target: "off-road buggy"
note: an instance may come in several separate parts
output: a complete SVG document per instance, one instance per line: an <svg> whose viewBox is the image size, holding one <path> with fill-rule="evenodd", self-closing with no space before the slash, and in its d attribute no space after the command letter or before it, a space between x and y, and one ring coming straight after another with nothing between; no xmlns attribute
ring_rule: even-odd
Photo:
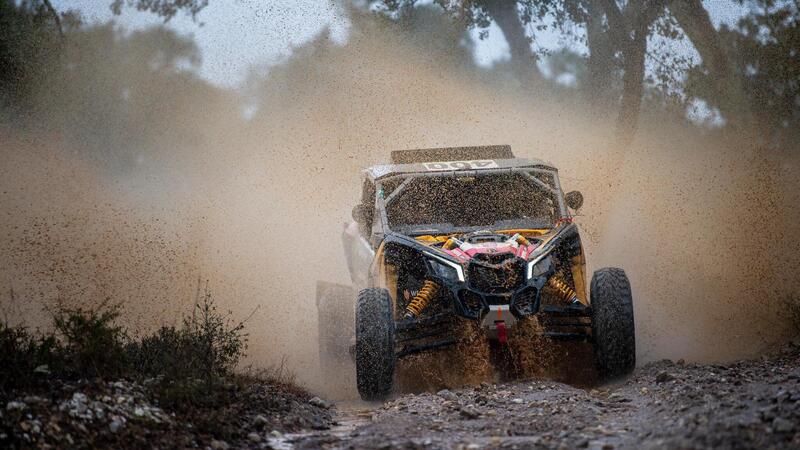
<svg viewBox="0 0 800 450"><path fill-rule="evenodd" d="M345 225L343 241L353 287L320 283L317 295L320 337L320 358L325 367L350 356L355 359L357 389L364 400L385 398L392 390L396 360L413 354L433 351L458 344L460 338L454 332L459 322L472 321L490 340L503 344L516 323L535 316L545 339L585 341L594 346L599 375L606 380L629 373L635 366L635 340L631 288L623 269L605 268L594 272L588 298L586 292L585 257L577 227L568 208L578 210L584 201L579 191L563 194L556 167L541 160L514 158L509 145L397 151L392 153L391 163L365 169L361 201L353 210L353 222Z"/></svg>

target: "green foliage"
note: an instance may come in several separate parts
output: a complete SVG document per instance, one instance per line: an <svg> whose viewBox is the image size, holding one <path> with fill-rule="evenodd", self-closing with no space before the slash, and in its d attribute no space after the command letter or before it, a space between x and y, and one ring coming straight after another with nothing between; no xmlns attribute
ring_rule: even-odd
<svg viewBox="0 0 800 450"><path fill-rule="evenodd" d="M32 89L47 72L49 62L57 58L60 53L60 39L52 16L41 1L33 0L0 0L0 111L13 116L25 111L30 99Z"/></svg>
<svg viewBox="0 0 800 450"><path fill-rule="evenodd" d="M126 373L128 368L128 360L125 350L126 335L121 327L114 325L115 320L119 317L119 307L102 305L99 309L84 309L80 308L72 309L60 307L55 314L53 320L60 345L55 348L63 362L62 366L66 371L79 377L117 377Z"/></svg>
<svg viewBox="0 0 800 450"><path fill-rule="evenodd" d="M155 381L157 390L165 403L174 405L216 402L230 383L228 379L245 351L247 342L243 323L232 323L229 316L218 313L210 294L206 293L196 307L196 312L184 320L182 328L163 327L154 333L138 339L131 339L123 328L115 324L121 313L119 306L105 304L93 309L58 307L53 316L54 334L36 334L23 327L12 327L0 323L0 393L14 389L47 382L48 375L66 379L97 378L122 378Z"/></svg>
<svg viewBox="0 0 800 450"><path fill-rule="evenodd" d="M180 11L184 11L193 18L208 5L208 0L114 0L111 4L111 9L114 14L119 15L124 6L134 7L139 11L147 11L163 17L165 22L170 20Z"/></svg>
<svg viewBox="0 0 800 450"><path fill-rule="evenodd" d="M190 317L185 318L182 328L162 327L152 335L143 337L140 341L130 345L130 351L134 356L135 370L143 375L151 377L161 376L168 380L193 379L197 378L209 380L229 375L246 350L246 339L243 322L234 324L218 313L210 295L206 292L201 303L195 306L195 313Z"/></svg>
<svg viewBox="0 0 800 450"><path fill-rule="evenodd" d="M796 147L800 139L800 62L800 13L797 2L777 2L770 0L738 0L750 8L750 13L744 16L734 28L722 26L719 33L733 64L736 76L742 79L747 105L751 110L758 129L765 131L768 142L777 147ZM714 74L701 65L691 69L684 87L690 96L706 100L711 106L720 107L725 103L725 93L716 88ZM733 111L735 115L744 111Z"/></svg>
<svg viewBox="0 0 800 450"><path fill-rule="evenodd" d="M58 342L53 335L47 335L35 336L29 329L22 327L11 327L0 321L0 393L11 387L24 383L32 382L35 378L48 372L59 366Z"/></svg>

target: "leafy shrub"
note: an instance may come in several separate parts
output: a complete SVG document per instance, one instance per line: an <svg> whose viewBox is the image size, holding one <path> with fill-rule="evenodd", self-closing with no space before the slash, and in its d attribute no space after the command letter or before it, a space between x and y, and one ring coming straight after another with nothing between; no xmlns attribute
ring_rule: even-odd
<svg viewBox="0 0 800 450"><path fill-rule="evenodd" d="M209 293L205 292L202 303L195 304L195 314L185 318L181 328L169 327L162 327L153 334L129 345L129 353L134 363L134 370L140 376L159 378L158 388L162 402L172 406L185 403L216 403L215 393L219 394L219 387L226 385L225 378L231 375L233 370L246 349L247 341L243 323L231 323L229 319L219 314Z"/></svg>
<svg viewBox="0 0 800 450"><path fill-rule="evenodd" d="M90 378L103 378L156 379L158 390L168 404L215 401L214 395L221 395L219 387L229 385L225 378L231 376L247 345L243 322L232 323L229 317L219 314L210 294L206 291L193 314L185 318L181 327L162 327L154 333L138 339L131 339L123 328L115 324L120 315L120 306L104 304L95 309L71 308L59 306L53 316L54 334L33 334L26 328L0 324L0 391L29 386L38 379L30 375L37 372L67 379Z"/></svg>
<svg viewBox="0 0 800 450"><path fill-rule="evenodd" d="M34 374L45 374L59 365L57 355L58 342L53 335L45 335L35 336L29 329L22 327L11 327L4 323L0 322L0 392L23 383L29 383L35 380Z"/></svg>
<svg viewBox="0 0 800 450"><path fill-rule="evenodd" d="M247 342L243 323L232 324L217 312L210 295L206 293L202 303L195 306L197 313L184 319L182 328L162 327L153 334L129 345L129 350L135 362L135 370L144 375L152 377L159 376L174 379L196 378L207 379L229 375L245 352Z"/></svg>
<svg viewBox="0 0 800 450"><path fill-rule="evenodd" d="M60 353L64 369L77 377L116 377L125 375L129 368L129 358L125 351L127 336L123 329L113 323L120 315L119 305L109 306L103 304L98 309L66 308L60 306L52 319L61 344L54 348Z"/></svg>

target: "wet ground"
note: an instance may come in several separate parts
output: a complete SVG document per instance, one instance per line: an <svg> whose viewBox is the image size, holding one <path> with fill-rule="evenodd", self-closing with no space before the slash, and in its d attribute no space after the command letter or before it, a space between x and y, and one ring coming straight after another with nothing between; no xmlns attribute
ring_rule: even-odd
<svg viewBox="0 0 800 450"><path fill-rule="evenodd" d="M760 359L723 365L688 364L681 362L661 361L638 368L632 377L615 385L584 388L548 381L528 381L494 384L484 383L476 387L403 395L383 404L338 404L337 424L330 430L283 437L280 443L288 448L402 448L415 449L458 448L635 449L742 448L800 448L800 340L778 352Z"/></svg>
<svg viewBox="0 0 800 450"><path fill-rule="evenodd" d="M173 411L158 406L147 387L129 382L82 381L76 384L62 383L41 388L39 392L17 392L5 399L0 410L0 448L175 448L372 449L498 449L502 448L559 449L585 448L592 449L800 449L800 339L780 351L757 359L721 365L660 361L638 368L630 378L612 385L589 387L544 380L486 383L458 389L444 389L399 395L385 403L339 402L334 405L288 386L252 382L234 390L224 407Z"/></svg>

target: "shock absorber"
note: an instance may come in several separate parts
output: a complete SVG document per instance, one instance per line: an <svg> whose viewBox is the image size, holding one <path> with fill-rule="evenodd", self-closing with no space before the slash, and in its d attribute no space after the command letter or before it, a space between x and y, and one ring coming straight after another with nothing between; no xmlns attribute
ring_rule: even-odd
<svg viewBox="0 0 800 450"><path fill-rule="evenodd" d="M511 238L515 239L518 244L526 246L530 244L530 242L525 237L518 233Z"/></svg>
<svg viewBox="0 0 800 450"><path fill-rule="evenodd" d="M418 317L425 308L427 307L438 291L439 285L430 280L425 280L422 287L413 299L409 303L406 308L404 318L411 318Z"/></svg>
<svg viewBox="0 0 800 450"><path fill-rule="evenodd" d="M574 304L574 303L579 302L575 290L570 287L557 273L548 279L547 285L555 291L557 295L562 301Z"/></svg>

